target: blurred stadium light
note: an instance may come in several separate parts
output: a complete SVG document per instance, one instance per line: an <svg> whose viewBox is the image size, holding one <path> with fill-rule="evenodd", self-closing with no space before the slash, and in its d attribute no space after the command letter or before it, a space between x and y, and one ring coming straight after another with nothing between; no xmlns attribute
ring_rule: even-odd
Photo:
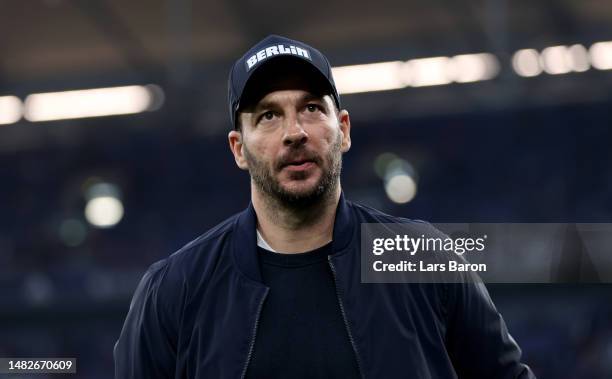
<svg viewBox="0 0 612 379"><path fill-rule="evenodd" d="M542 71L539 61L539 55L536 49L522 49L515 52L512 59L512 65L516 73L520 76L527 77L531 77L539 75Z"/></svg>
<svg viewBox="0 0 612 379"><path fill-rule="evenodd" d="M494 79L499 74L500 68L499 59L492 53L479 53L477 54L462 54L451 57L442 56L412 59L405 62L397 61L341 66L332 69L338 90L341 94L359 93L399 89L411 86L417 87L443 85L454 83L467 83ZM590 69L589 54L594 67L601 70L612 69L612 42L599 42L593 44L588 53L585 46L581 44L552 46L544 48L541 53L534 49L520 49L513 54L511 64L516 74L523 77L533 77L545 72L552 75L586 71Z"/></svg>
<svg viewBox="0 0 612 379"><path fill-rule="evenodd" d="M377 63L336 67L332 69L334 79L340 93L344 94L397 89L405 87L406 83L402 80L401 73L403 62L399 61Z"/></svg>
<svg viewBox="0 0 612 379"><path fill-rule="evenodd" d="M467 54L454 56L449 63L450 67L447 67L447 71L454 81L458 83L466 83L492 79L498 74L500 67L497 59L493 54L485 53L480 54Z"/></svg>
<svg viewBox="0 0 612 379"><path fill-rule="evenodd" d="M548 47L543 50L540 56L541 64L545 72L552 75L563 74L571 72L570 62L567 56L567 50L566 46L551 46L553 47Z"/></svg>
<svg viewBox="0 0 612 379"><path fill-rule="evenodd" d="M14 96L0 96L0 125L7 124L11 124L16 122L20 120L22 116L22 103L20 99Z"/></svg>
<svg viewBox="0 0 612 379"><path fill-rule="evenodd" d="M416 183L412 177L404 173L400 173L392 176L385 184L385 190L389 198L394 202L399 204L403 204L408 202L412 200L416 194Z"/></svg>
<svg viewBox="0 0 612 379"><path fill-rule="evenodd" d="M95 227L100 228L109 228L114 226L123 219L124 211L123 204L120 199L119 189L115 185L110 183L101 182L91 185L86 191L86 195L88 201L85 207L85 216L88 222Z"/></svg>
<svg viewBox="0 0 612 379"><path fill-rule="evenodd" d="M590 56L592 63L593 67L600 70L605 70L612 69L612 40L607 42L600 42L593 44L589 50Z"/></svg>
<svg viewBox="0 0 612 379"><path fill-rule="evenodd" d="M579 44L576 44L569 47L561 45L545 48L540 56L540 60L543 68L547 73L552 75L569 73L570 72L582 72L587 71L590 67L588 59L588 54L585 47Z"/></svg>
<svg viewBox="0 0 612 379"><path fill-rule="evenodd" d="M590 64L587 50L582 44L576 44L569 47L566 52L566 59L568 59L570 67L574 72L582 72L586 71L590 68Z"/></svg>
<svg viewBox="0 0 612 379"><path fill-rule="evenodd" d="M448 84L452 82L452 80L448 74L447 69L450 61L448 57L432 57L430 58L414 59L407 62L408 68L404 73L404 77L406 81L409 81L410 85L416 87Z"/></svg>
<svg viewBox="0 0 612 379"><path fill-rule="evenodd" d="M85 225L81 220L72 218L64 220L61 224L58 231L60 238L65 245L72 247L77 246L84 242L87 234L87 230Z"/></svg>
<svg viewBox="0 0 612 379"><path fill-rule="evenodd" d="M138 113L158 108L161 104L157 100L162 90L157 86L127 86L58 92L31 94L25 99L25 118L32 122L117 115Z"/></svg>
<svg viewBox="0 0 612 379"><path fill-rule="evenodd" d="M389 152L384 152L376 157L374 161L374 169L377 175L382 179L384 179L386 175L387 168L392 161L399 159L395 153Z"/></svg>
<svg viewBox="0 0 612 379"><path fill-rule="evenodd" d="M87 204L85 210L85 214L87 219L93 226L101 228L106 228L114 226L120 221L123 216L124 210L123 205L119 199L111 196L102 196L91 199Z"/></svg>
<svg viewBox="0 0 612 379"><path fill-rule="evenodd" d="M583 72L588 71L591 65L595 68L601 70L605 70L612 69L612 42L597 42L592 45L588 51L584 45L580 44L575 44L570 46L560 45L552 46L544 48L541 53L534 49L522 49L515 52L512 59L512 67L517 74L524 77L530 77L539 75L543 71L552 75L564 74L572 72Z"/></svg>
<svg viewBox="0 0 612 379"><path fill-rule="evenodd" d="M390 152L386 152L379 155L375 160L374 168L376 172L384 181L385 192L390 200L397 204L404 204L410 202L416 196L417 186L416 172L413 166L407 161Z"/></svg>
<svg viewBox="0 0 612 379"><path fill-rule="evenodd" d="M497 59L493 54L485 53L478 54L464 54L451 57L434 57L413 59L406 62L394 61L357 65L334 67L332 71L338 89L341 94L368 92L398 89L410 86L417 87L449 84L453 82L464 83L493 79L499 73L499 64Z"/></svg>

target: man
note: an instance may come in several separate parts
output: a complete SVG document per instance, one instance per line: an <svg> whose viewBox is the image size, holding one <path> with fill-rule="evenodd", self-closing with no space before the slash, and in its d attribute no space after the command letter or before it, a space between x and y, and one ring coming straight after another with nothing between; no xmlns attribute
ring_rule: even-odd
<svg viewBox="0 0 612 379"><path fill-rule="evenodd" d="M226 220L169 257L150 266L135 292L126 321L114 350L116 378L508 378L534 378L528 367L520 363L520 352L482 284L362 284L360 278L360 223L403 223L420 235L441 235L430 224L393 217L345 199L340 183L342 156L351 146L349 113L341 107L327 59L320 52L304 43L273 35L259 42L234 64L229 77L230 118L234 127L227 139L238 167L249 172L251 179L251 202L246 210Z"/></svg>

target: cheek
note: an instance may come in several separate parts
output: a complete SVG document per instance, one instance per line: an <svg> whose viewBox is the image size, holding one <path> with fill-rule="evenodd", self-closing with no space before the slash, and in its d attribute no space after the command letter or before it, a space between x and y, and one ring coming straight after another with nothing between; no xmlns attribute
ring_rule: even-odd
<svg viewBox="0 0 612 379"><path fill-rule="evenodd" d="M313 123L309 125L307 131L309 136L312 143L318 142L317 144L321 145L328 144L335 140L336 130L337 126L331 124L329 119L325 122L319 122Z"/></svg>
<svg viewBox="0 0 612 379"><path fill-rule="evenodd" d="M325 135L323 140L324 140L326 145L325 149L329 151L334 149L339 142L341 143L342 139L342 135L340 131L341 130L332 129L328 129L330 130L326 130Z"/></svg>
<svg viewBox="0 0 612 379"><path fill-rule="evenodd" d="M273 148L270 143L262 140L251 141L248 145L248 149L251 154L255 158L260 162L268 164L274 159Z"/></svg>

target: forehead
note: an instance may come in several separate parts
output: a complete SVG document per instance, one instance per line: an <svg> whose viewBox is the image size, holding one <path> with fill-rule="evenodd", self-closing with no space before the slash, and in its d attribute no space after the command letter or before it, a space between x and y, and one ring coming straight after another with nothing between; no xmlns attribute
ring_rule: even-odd
<svg viewBox="0 0 612 379"><path fill-rule="evenodd" d="M280 86L269 91L268 91L260 97L252 102L249 106L244 108L243 112L257 111L258 109L270 107L275 105L294 104L298 104L313 101L320 101L326 103L330 103L330 107L333 101L330 96L316 91L312 91L308 86L292 85L285 86Z"/></svg>

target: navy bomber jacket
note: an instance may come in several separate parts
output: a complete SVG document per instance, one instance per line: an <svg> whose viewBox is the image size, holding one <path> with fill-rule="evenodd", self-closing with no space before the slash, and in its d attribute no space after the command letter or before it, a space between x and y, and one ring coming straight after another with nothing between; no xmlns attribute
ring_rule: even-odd
<svg viewBox="0 0 612 379"><path fill-rule="evenodd" d="M337 209L332 244L334 253L329 256L329 264L334 275L340 305L362 379L404 378L435 379L458 378L514 379L535 378L528 367L520 362L521 351L508 332L504 321L492 302L484 285L475 283L419 284L362 284L360 278L360 223L405 223L413 226L418 234L432 235L439 232L429 224L391 216L370 208L346 200L342 193ZM123 328L114 349L116 379L194 378L199 379L239 379L245 376L257 333L258 320L269 289L261 281L256 248L256 215L251 203L247 209L221 223L167 258L153 264L146 272L136 290Z"/></svg>

